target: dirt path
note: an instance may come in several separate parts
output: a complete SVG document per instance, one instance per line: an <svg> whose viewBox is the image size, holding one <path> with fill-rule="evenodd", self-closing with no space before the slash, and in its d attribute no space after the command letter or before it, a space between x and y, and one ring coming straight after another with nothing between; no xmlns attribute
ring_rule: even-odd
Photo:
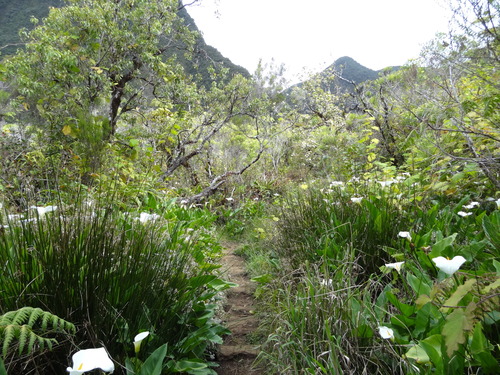
<svg viewBox="0 0 500 375"><path fill-rule="evenodd" d="M258 328L258 321L253 313L254 307L254 300L253 296L254 288L246 272L244 259L234 253L237 245L233 243L225 243L224 255L222 259L223 268L226 273L226 280L233 282L240 286L228 290L225 308L224 306L225 314L224 319L227 326L233 334L224 338L224 342L221 346L218 355L218 362L221 366L215 370L218 375L261 375L265 373L261 370L252 368L252 364L258 353L258 348L250 342L250 335Z"/></svg>

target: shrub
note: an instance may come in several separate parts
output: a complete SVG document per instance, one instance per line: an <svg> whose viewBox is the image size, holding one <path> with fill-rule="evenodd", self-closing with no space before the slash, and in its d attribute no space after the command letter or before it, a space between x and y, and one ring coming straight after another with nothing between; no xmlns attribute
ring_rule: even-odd
<svg viewBox="0 0 500 375"><path fill-rule="evenodd" d="M77 325L77 333L71 345L81 348L105 346L115 360L122 364L131 349L132 337L141 330L153 331L147 348L155 348L167 342L169 360L202 358L209 342L217 342L225 331L211 317L215 308L211 303L218 290L226 288L228 284L218 279L214 273L218 266L212 261L220 254L220 248L208 228L214 217L204 211L190 211L171 205L163 205L166 209L155 216L143 215L141 221L138 214L122 212L115 208L112 202L100 202L96 208L84 203L72 205L41 216L28 212L23 219L6 216L2 221L6 223L0 238L0 264L4 265L0 278L0 313L24 306L40 307ZM59 358L51 361L55 367L47 371L64 372L69 353L74 351L67 341L56 354ZM201 329L204 335L197 334Z"/></svg>

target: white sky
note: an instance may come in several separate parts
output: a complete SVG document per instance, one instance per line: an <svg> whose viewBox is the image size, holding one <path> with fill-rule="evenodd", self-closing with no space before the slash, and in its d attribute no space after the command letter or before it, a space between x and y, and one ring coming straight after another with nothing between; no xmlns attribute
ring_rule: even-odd
<svg viewBox="0 0 500 375"><path fill-rule="evenodd" d="M284 63L287 70L286 76L293 81L297 81L302 73L320 71L330 65L339 57L350 56L364 66L376 70L393 65L401 65L418 56L422 46L433 38L438 31L446 32L450 14L442 0L201 0L201 4L188 7L188 11L203 34L206 42L216 48L234 63L245 67L250 73L254 72L260 59L265 63L270 63L273 59L276 65Z"/></svg>

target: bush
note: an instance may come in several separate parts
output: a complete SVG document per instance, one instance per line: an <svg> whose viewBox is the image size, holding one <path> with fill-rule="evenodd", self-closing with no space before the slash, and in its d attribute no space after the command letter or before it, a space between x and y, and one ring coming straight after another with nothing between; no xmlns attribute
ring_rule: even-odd
<svg viewBox="0 0 500 375"><path fill-rule="evenodd" d="M85 348L105 345L114 360L122 364L132 348L132 337L141 330L153 331L153 335L146 348L153 349L164 343L168 344L168 359L202 358L209 342L217 342L225 330L211 319L215 307L211 302L218 291L228 286L213 274L218 267L213 260L219 256L220 247L207 229L215 217L204 211L190 211L171 205L164 205L165 210L152 216L127 213L114 208L112 202L101 202L95 207L81 203L41 215L29 212L21 219L11 215L0 218L5 223L0 238L0 264L5 265L0 276L0 313L26 306L40 307L76 324L78 330L73 342L67 342L55 352L56 359L38 362L38 366L50 373L62 373L68 364L67 357L75 348ZM204 335L196 335L201 329Z"/></svg>

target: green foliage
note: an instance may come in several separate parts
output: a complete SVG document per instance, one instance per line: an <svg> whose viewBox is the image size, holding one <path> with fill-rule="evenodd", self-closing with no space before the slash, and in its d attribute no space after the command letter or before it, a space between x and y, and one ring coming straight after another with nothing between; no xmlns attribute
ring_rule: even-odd
<svg viewBox="0 0 500 375"><path fill-rule="evenodd" d="M0 316L0 337L2 340L2 356L5 358L13 345L14 339L18 340L18 351L20 356L25 350L29 355L35 347L42 350L46 347L50 350L54 344L57 344L57 339L50 337L44 337L43 335L63 334L68 335L73 335L77 332L74 325L55 315L39 308L24 307L14 311L10 311Z"/></svg>
<svg viewBox="0 0 500 375"><path fill-rule="evenodd" d="M220 248L208 228L216 218L205 211L183 209L171 204L156 202L161 215L154 220L144 215L141 222L138 214L120 212L109 199L100 201L94 207L78 201L76 205L65 205L61 202L60 215L51 213L41 217L27 213L26 219L9 218L0 240L1 260L6 266L0 278L2 288L1 309L15 309L18 305L49 306L51 313L75 322L78 328L76 338L81 348L102 341L114 359L123 363L131 333L149 328L155 334L149 345L169 344L168 359L179 360L203 359L205 350L210 343L220 342L220 336L227 331L212 318L217 293L230 285L217 278L214 273L219 266L213 261L219 256ZM70 351L69 343L65 343L66 353Z"/></svg>
<svg viewBox="0 0 500 375"><path fill-rule="evenodd" d="M477 207L488 207L487 202L472 204L467 196L455 204L420 201L416 206L415 192L408 188L416 181L410 177L397 179L393 176L390 184L374 182L365 186L355 182L346 183L336 182L321 192L311 186L287 201L277 225L278 233L273 239L274 254L279 254L280 267L269 269L277 275L273 278L268 273L254 279L260 283L259 292L269 316L267 339L261 359L270 361L283 371L287 368L307 368L314 373L349 373L366 371L372 373L415 373L416 369L421 373L461 373L479 367L488 373L498 372L496 343L498 339L498 292L499 280L495 260L499 257L498 248L489 239L499 231L490 225L498 220L498 210L487 212ZM466 258L465 271L458 272L451 278L438 271L431 259L439 256L452 257L459 254ZM381 339L377 333L377 326L387 326L393 329L395 337L381 346ZM322 304L329 305L323 309L334 325L327 327L322 323ZM396 271L389 267L393 261L403 261L402 269ZM466 216L457 215L460 210L475 211ZM356 203L351 200L354 194L364 199ZM330 352L337 361L329 361ZM472 351L477 353L471 357L465 356Z"/></svg>

